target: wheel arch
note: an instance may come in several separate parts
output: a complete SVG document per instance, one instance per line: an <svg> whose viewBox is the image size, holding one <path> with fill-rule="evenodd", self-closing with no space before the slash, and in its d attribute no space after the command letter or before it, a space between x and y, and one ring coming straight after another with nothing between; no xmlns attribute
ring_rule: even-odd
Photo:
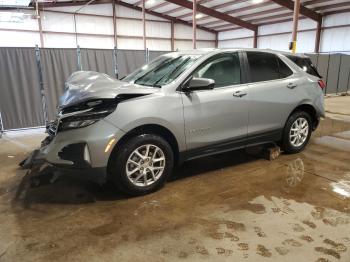
<svg viewBox="0 0 350 262"><path fill-rule="evenodd" d="M317 127L319 123L319 119L317 115L317 112L314 106L310 104L304 103L299 105L289 114L289 115L286 121L288 121L289 117L294 113L297 111L303 111L309 114L312 119L312 124L313 122L312 129L313 130L315 130Z"/></svg>
<svg viewBox="0 0 350 262"><path fill-rule="evenodd" d="M118 153L118 150L122 148L123 144L130 139L136 136L144 134L151 134L158 135L165 139L170 145L173 151L174 155L174 161L176 164L179 160L179 149L178 142L174 134L167 128L161 125L157 124L146 124L134 128L122 136L115 145L109 157L108 162L107 168L109 169L110 165L110 162L113 155Z"/></svg>

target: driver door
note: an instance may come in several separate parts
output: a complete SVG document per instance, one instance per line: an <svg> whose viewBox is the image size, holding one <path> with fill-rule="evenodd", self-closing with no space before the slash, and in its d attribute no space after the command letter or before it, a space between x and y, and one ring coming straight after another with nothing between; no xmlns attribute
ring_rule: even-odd
<svg viewBox="0 0 350 262"><path fill-rule="evenodd" d="M185 131L187 148L190 155L187 157L192 158L190 153L201 155L209 154L244 146L246 141L248 120L248 109L246 100L248 96L246 83L242 85L240 55L236 52L215 55L207 60L194 71L192 75L193 78L207 78L215 80L215 87L211 90L196 91L181 94L184 107Z"/></svg>

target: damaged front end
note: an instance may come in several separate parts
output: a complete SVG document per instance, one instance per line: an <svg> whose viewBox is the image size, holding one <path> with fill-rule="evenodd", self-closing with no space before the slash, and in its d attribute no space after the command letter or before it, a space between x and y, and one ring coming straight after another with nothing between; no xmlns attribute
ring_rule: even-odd
<svg viewBox="0 0 350 262"><path fill-rule="evenodd" d="M58 107L58 112L55 119L49 123L46 129L47 137L42 141L39 149L32 152L29 157L19 164L24 168L31 168L46 163L64 170L72 170L76 171L83 170L85 174L90 172L101 171L105 173L110 152L105 151L106 146L112 141L118 141L125 133L114 125L104 119L115 111L120 103L124 101L157 92L157 88L140 87L128 83L113 79L107 75L94 72L75 72L67 81L65 91L60 99Z"/></svg>

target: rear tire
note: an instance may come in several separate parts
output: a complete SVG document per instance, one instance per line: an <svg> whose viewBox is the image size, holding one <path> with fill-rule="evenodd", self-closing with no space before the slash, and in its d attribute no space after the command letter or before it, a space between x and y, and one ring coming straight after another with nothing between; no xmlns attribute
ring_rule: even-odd
<svg viewBox="0 0 350 262"><path fill-rule="evenodd" d="M153 192L162 187L172 172L174 163L174 155L171 147L166 140L159 136L151 134L144 134L133 137L121 146L123 147L112 154L110 161L109 177L114 183L118 189L127 194L135 196L147 194Z"/></svg>
<svg viewBox="0 0 350 262"><path fill-rule="evenodd" d="M304 149L308 143L311 136L312 128L312 123L311 116L307 112L303 111L296 111L289 117L284 128L282 142L282 148L285 152L290 154L294 153L298 153L304 150Z"/></svg>

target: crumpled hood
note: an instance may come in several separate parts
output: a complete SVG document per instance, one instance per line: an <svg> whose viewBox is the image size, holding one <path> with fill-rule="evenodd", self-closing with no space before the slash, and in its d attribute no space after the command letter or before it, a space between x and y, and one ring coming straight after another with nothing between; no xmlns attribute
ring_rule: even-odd
<svg viewBox="0 0 350 262"><path fill-rule="evenodd" d="M105 98L114 98L120 94L149 94L159 92L161 88L148 87L136 85L114 79L109 76L105 74L91 71L77 71L72 74L67 80L65 84L65 90L64 94L60 97L59 102L59 107L63 108L85 101L92 99Z"/></svg>

